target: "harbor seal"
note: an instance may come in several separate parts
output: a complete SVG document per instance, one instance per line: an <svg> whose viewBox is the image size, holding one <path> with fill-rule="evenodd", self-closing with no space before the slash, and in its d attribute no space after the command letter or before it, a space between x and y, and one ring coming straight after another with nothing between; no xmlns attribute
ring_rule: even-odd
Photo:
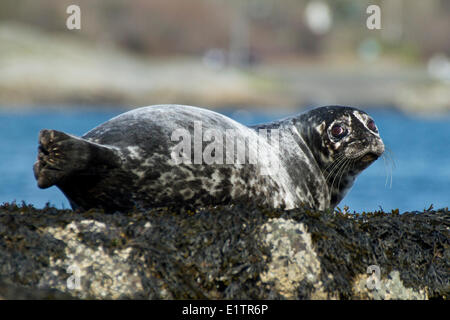
<svg viewBox="0 0 450 320"><path fill-rule="evenodd" d="M384 153L384 145L374 121L367 113L352 107L332 106L320 107L304 113L273 122L247 127L221 114L197 107L177 105L158 105L139 108L119 115L89 131L80 138L60 131L44 129L39 132L38 158L33 168L39 188L46 188L55 185L66 195L73 209L103 208L106 212L128 211L134 208L146 209L161 206L196 206L247 203L287 209L303 206L321 210L334 207L340 202L352 185L357 175Z"/></svg>

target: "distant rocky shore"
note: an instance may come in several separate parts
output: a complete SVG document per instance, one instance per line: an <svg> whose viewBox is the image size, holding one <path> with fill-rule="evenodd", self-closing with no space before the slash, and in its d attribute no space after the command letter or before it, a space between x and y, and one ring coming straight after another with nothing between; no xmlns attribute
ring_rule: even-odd
<svg viewBox="0 0 450 320"><path fill-rule="evenodd" d="M449 299L450 213L447 208L434 211L349 214L345 212L313 212L303 208L287 211L250 207L227 206L199 208L195 210L162 208L144 212L105 214L95 210L76 212L48 207L39 210L27 205L3 204L0 208L0 299L128 299L413 299Z"/></svg>
<svg viewBox="0 0 450 320"><path fill-rule="evenodd" d="M360 62L352 63L336 63L332 61L257 64L242 68L235 68L199 57L159 58L133 55L111 45L91 43L75 34L49 34L27 26L7 22L0 24L0 107L7 108L33 105L92 104L118 105L131 107L163 103L174 103L207 106L211 108L228 106L255 107L273 107L296 108L300 106L334 104L362 106L396 106L407 111L428 113L433 112L446 112L450 110L450 83L430 78L425 67L403 65L390 62L374 65Z"/></svg>

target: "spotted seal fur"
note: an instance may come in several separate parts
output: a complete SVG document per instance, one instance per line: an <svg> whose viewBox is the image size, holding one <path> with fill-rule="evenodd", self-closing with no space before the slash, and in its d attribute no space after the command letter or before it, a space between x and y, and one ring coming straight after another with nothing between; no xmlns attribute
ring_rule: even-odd
<svg viewBox="0 0 450 320"><path fill-rule="evenodd" d="M374 121L367 113L352 107L330 106L317 108L305 113L269 123L247 127L219 113L196 107L177 105L159 105L139 108L122 114L94 128L80 138L60 131L44 129L39 132L38 158L33 168L39 188L45 188L55 185L67 196L73 209L103 208L106 212L125 211L134 208L148 208L160 206L189 206L249 203L289 209L304 205L317 209L334 208L342 199L352 185L357 175L366 168L384 152L384 146ZM241 145L246 145L247 151L243 154L233 152ZM255 151L257 161L251 161ZM231 130L235 136L225 135Z"/></svg>

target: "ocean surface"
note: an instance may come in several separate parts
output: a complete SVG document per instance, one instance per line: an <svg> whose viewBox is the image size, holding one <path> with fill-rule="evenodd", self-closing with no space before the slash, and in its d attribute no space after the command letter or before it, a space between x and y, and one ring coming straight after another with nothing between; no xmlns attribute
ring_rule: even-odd
<svg viewBox="0 0 450 320"><path fill-rule="evenodd" d="M367 111L375 120L387 148L386 157L379 159L360 175L352 189L338 206L342 208L346 205L350 207L350 211L362 212L382 209L388 211L398 208L402 212L428 209L432 204L436 208L450 207L450 115L435 117L424 117L409 115L390 109L368 109ZM59 208L70 208L68 201L56 186L44 190L37 188L32 169L37 153L37 139L39 130L44 128L55 129L76 135L80 135L126 110L99 108L95 109L77 108L58 110L41 108L31 110L11 111L0 111L0 203L12 202L32 204L39 208L43 207L47 202ZM281 118L293 114L280 111L268 113L230 109L218 111L244 124L256 124Z"/></svg>

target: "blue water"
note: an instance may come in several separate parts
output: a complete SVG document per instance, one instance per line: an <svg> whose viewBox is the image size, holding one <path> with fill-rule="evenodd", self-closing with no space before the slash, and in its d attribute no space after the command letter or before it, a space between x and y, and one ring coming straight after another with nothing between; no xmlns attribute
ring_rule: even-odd
<svg viewBox="0 0 450 320"><path fill-rule="evenodd" d="M376 121L383 139L391 154L385 163L382 157L360 175L353 188L340 204L340 208L346 205L357 212L377 210L381 207L385 210L399 209L400 211L423 210L433 204L435 208L450 207L450 115L436 118L425 118L410 116L389 109L367 110ZM33 204L37 207L42 207L48 202L59 208L70 208L68 202L62 193L55 186L44 190L37 188L32 169L37 153L37 139L39 130L44 128L55 129L77 135L81 135L95 126L125 111L116 109L74 109L58 111L42 109L38 110L17 112L0 112L0 203L13 201ZM261 113L242 111L223 110L223 113L245 124L256 124L289 115L283 112L273 113ZM392 186L390 179L392 170ZM394 169L391 159L395 162Z"/></svg>

